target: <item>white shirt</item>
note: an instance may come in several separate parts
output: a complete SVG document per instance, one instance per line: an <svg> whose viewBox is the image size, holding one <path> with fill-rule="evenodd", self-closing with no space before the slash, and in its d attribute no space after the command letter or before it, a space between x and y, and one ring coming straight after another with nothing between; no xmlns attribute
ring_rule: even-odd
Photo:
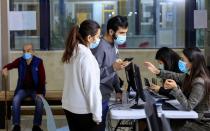
<svg viewBox="0 0 210 131"><path fill-rule="evenodd" d="M99 66L95 58L92 54L89 48L79 43L78 47L77 54L75 50L70 60L70 63L65 63L64 66L64 87L62 99L62 107L67 110L73 113L78 114L85 114L92 113L94 122L101 122L102 112L102 98L100 90L100 71Z"/></svg>

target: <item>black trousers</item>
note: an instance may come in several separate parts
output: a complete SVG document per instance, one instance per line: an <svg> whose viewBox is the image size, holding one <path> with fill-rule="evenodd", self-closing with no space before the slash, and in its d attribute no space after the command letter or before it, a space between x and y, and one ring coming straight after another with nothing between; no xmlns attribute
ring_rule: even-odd
<svg viewBox="0 0 210 131"><path fill-rule="evenodd" d="M94 122L92 118L92 114L75 114L71 112L64 109L64 110L67 120L70 131L100 131L99 125L98 125Z"/></svg>

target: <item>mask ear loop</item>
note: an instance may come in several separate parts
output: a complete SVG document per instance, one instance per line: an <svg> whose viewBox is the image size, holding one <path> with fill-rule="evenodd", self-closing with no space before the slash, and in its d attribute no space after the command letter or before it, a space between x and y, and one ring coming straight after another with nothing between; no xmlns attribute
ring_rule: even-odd
<svg viewBox="0 0 210 131"><path fill-rule="evenodd" d="M110 33L114 41L115 40L117 39L116 34L111 28L109 32Z"/></svg>
<svg viewBox="0 0 210 131"><path fill-rule="evenodd" d="M115 41L117 38L115 32L112 36Z"/></svg>

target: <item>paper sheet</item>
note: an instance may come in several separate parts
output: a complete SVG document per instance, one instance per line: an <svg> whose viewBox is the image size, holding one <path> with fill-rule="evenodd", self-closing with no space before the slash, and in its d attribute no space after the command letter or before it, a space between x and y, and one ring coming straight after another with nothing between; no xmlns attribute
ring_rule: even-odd
<svg viewBox="0 0 210 131"><path fill-rule="evenodd" d="M10 11L9 14L9 19L8 17L9 21L8 19L9 23L9 30L11 31L15 31L30 30L36 30L36 11Z"/></svg>

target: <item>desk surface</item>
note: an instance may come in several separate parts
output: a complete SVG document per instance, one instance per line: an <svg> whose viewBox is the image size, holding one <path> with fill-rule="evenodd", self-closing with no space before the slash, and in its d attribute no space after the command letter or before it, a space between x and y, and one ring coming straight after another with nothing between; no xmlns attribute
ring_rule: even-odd
<svg viewBox="0 0 210 131"><path fill-rule="evenodd" d="M111 119L117 119L115 120L124 119L141 119L146 118L146 115L144 109L131 109L129 104L125 105L118 104L110 108L110 115ZM176 110L163 110L162 113L158 113L159 116L161 116L161 114L164 114L166 118L173 119L194 119L198 118L198 114L194 111L190 111ZM176 103L177 106L177 104L178 103L173 101L172 103Z"/></svg>
<svg viewBox="0 0 210 131"><path fill-rule="evenodd" d="M110 111L111 119L141 119L146 118L145 112L144 109L139 109L123 110L111 109ZM198 114L194 111L167 111L169 110L165 111L163 110L162 112L165 116L166 118L173 119L194 119L198 118ZM159 117L161 114L162 113L158 113Z"/></svg>

